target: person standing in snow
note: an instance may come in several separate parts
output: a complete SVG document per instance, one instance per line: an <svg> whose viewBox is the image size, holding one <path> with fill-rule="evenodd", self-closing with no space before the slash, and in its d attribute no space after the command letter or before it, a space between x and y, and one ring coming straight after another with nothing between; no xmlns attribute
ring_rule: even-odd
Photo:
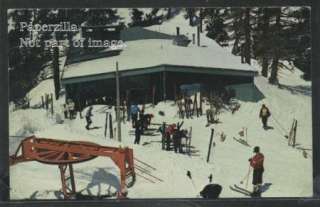
<svg viewBox="0 0 320 207"><path fill-rule="evenodd" d="M136 124L138 118L138 114L140 111L139 107L137 106L139 105L133 104L135 105L131 105L130 112L131 112L132 126L134 128L135 128L135 124Z"/></svg>
<svg viewBox="0 0 320 207"><path fill-rule="evenodd" d="M183 108L184 104L184 100L182 96L179 96L177 101L178 111L179 118L184 119L184 113Z"/></svg>
<svg viewBox="0 0 320 207"><path fill-rule="evenodd" d="M266 104L263 104L260 110L259 117L261 118L264 130L265 128L266 130L268 126L267 124L268 118L269 118L271 114L269 109L267 109L269 108L264 105Z"/></svg>
<svg viewBox="0 0 320 207"><path fill-rule="evenodd" d="M68 100L68 104L69 118L71 119L75 118L74 117L75 103L70 99Z"/></svg>
<svg viewBox="0 0 320 207"><path fill-rule="evenodd" d="M180 130L179 128L177 129L176 129L173 135L173 139L174 149L175 153L180 152L178 153L183 153L182 146L181 141L182 143L182 138L187 138L187 130Z"/></svg>
<svg viewBox="0 0 320 207"><path fill-rule="evenodd" d="M139 144L140 142L141 135L143 131L142 128L142 122L143 121L140 120L136 121L135 126L135 137L134 144Z"/></svg>
<svg viewBox="0 0 320 207"><path fill-rule="evenodd" d="M171 136L174 132L175 131L177 126L175 125L177 124L172 124L168 126L165 130L165 136L166 150L168 151L170 150L171 140Z"/></svg>
<svg viewBox="0 0 320 207"><path fill-rule="evenodd" d="M179 151L180 154L181 152L181 146L180 148L181 144L181 140L179 130L175 129L177 130L174 130L174 132L172 136L173 144L174 148L174 152L177 153Z"/></svg>
<svg viewBox="0 0 320 207"><path fill-rule="evenodd" d="M92 122L91 117L92 115L93 117L92 112L93 107L91 106L90 106L86 113L86 117L85 115L87 124L86 127L86 129L89 130L89 128Z"/></svg>
<svg viewBox="0 0 320 207"><path fill-rule="evenodd" d="M142 120L142 124L143 130L147 130L149 125L151 124L151 121L154 116L153 114L143 114L142 117L141 122Z"/></svg>
<svg viewBox="0 0 320 207"><path fill-rule="evenodd" d="M66 104L63 104L63 106L64 118L67 119L68 117L68 109Z"/></svg>
<svg viewBox="0 0 320 207"><path fill-rule="evenodd" d="M256 154L251 158L249 159L250 165L253 169L253 178L252 182L253 186L253 191L252 196L257 197L259 197L261 193L261 187L263 180L264 164L263 166L264 160L264 156L261 152L260 154L260 148L257 146L255 146L253 152Z"/></svg>

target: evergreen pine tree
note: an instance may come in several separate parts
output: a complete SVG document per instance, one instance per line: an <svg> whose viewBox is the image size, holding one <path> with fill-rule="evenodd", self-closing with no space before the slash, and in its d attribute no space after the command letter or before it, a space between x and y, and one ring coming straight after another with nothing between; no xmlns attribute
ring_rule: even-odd
<svg viewBox="0 0 320 207"><path fill-rule="evenodd" d="M132 21L130 24L130 26L137 26L142 25L144 12L139 10L140 9L132 9L131 13L131 17Z"/></svg>

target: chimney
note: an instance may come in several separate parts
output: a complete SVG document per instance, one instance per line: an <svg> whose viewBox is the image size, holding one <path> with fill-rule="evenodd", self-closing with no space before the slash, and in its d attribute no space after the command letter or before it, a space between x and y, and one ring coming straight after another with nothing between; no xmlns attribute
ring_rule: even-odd
<svg viewBox="0 0 320 207"><path fill-rule="evenodd" d="M176 35L179 36L180 34L180 28L178 27L176 27Z"/></svg>
<svg viewBox="0 0 320 207"><path fill-rule="evenodd" d="M192 43L194 46L195 42L195 33L193 33L192 36Z"/></svg>
<svg viewBox="0 0 320 207"><path fill-rule="evenodd" d="M197 26L197 46L200 46L200 28L201 27Z"/></svg>

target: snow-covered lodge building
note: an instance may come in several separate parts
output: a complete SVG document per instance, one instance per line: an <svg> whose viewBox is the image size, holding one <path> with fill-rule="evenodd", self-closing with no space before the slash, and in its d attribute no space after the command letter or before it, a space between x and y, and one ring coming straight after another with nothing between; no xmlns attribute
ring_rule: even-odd
<svg viewBox="0 0 320 207"><path fill-rule="evenodd" d="M76 103L84 104L87 99L115 98L116 94L116 63L118 62L119 75L120 79L120 92L122 97L130 96L132 101L139 102L151 102L153 92L155 92L155 97L156 101L167 99L173 99L175 95L180 93L180 86L188 84L199 84L204 90L209 89L218 89L232 85L247 85L254 87L253 81L257 71L247 64L241 64L239 57L233 55L226 49L222 48L212 40L206 37L204 33L197 32L197 28L187 25L175 24L173 21L145 28L137 27L126 29L120 31L117 27L109 27L104 30L99 29L99 33L104 32L109 35L106 39L110 39L110 32L112 38L124 41L125 47L121 49L107 49L90 52L84 52L79 50L69 54L64 68L62 72L61 82L65 89L67 98L74 99ZM95 28L89 28L89 31L96 35ZM88 33L85 33L85 37L88 38Z"/></svg>

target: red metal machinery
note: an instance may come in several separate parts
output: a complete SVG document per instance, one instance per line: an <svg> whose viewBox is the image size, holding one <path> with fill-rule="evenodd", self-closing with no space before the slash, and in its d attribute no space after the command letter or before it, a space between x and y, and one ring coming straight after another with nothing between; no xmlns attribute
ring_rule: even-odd
<svg viewBox="0 0 320 207"><path fill-rule="evenodd" d="M131 187L135 181L135 175L133 157L133 150L129 148L121 148L102 146L91 142L75 141L67 141L43 138L39 138L32 136L24 139L20 144L14 155L10 156L10 166L21 162L30 161L37 161L42 163L58 165L60 170L62 186L62 189L65 199L69 199L76 195L76 191L73 170L72 164L87 161L100 156L110 157L119 168L120 170L120 181L121 179L120 188L120 196L126 186ZM126 179L130 177L133 179L126 185ZM66 184L69 180L71 188ZM69 175L66 174L69 168Z"/></svg>

